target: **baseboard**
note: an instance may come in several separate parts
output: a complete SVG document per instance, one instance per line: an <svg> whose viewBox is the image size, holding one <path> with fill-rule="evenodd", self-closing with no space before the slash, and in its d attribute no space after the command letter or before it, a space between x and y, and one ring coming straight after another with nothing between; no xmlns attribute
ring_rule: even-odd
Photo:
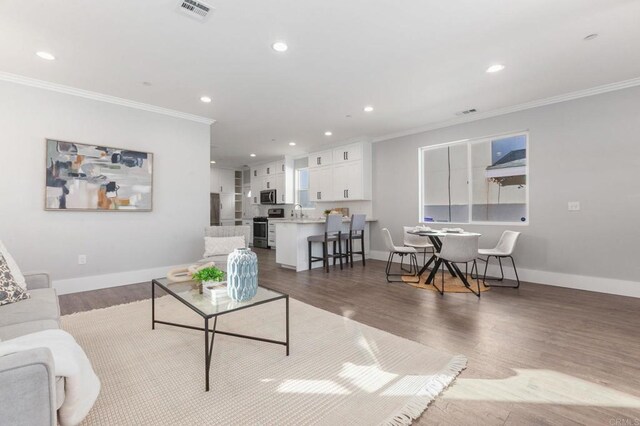
<svg viewBox="0 0 640 426"><path fill-rule="evenodd" d="M164 277L172 269L186 265L155 267L154 268L99 275L57 280L53 280L53 286L59 295L100 289L138 283L147 281L150 282L152 278Z"/></svg>
<svg viewBox="0 0 640 426"><path fill-rule="evenodd" d="M622 280L562 273L518 268L518 273L521 281L568 288L632 297L640 298L640 282ZM372 250L370 253L370 258L378 260L387 261L389 253L384 251ZM513 269L510 265L510 260L506 260L503 265L505 277L509 279L515 279L515 275ZM500 273L498 265L491 264L488 269L488 275L493 276L499 276ZM479 261L479 268L483 273L484 263Z"/></svg>

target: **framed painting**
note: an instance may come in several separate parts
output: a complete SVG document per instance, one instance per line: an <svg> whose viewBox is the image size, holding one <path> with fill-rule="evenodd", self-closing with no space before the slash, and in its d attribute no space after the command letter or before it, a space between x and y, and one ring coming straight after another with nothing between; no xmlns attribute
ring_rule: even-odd
<svg viewBox="0 0 640 426"><path fill-rule="evenodd" d="M153 190L153 154L149 153L98 145L94 145L46 139L46 177L45 210L66 211L151 211Z"/></svg>

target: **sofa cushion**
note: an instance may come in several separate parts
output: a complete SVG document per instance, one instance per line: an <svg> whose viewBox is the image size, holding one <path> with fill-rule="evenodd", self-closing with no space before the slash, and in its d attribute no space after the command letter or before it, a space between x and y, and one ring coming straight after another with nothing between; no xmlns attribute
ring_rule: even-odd
<svg viewBox="0 0 640 426"><path fill-rule="evenodd" d="M53 320L58 321L60 314L58 302L58 298L54 289L48 288L43 289L38 289L30 291L31 298L6 305L0 306L0 327L27 322L41 320Z"/></svg>
<svg viewBox="0 0 640 426"><path fill-rule="evenodd" d="M0 326L0 341L8 340L28 334L50 329L56 329L60 328L59 321L51 319L47 319L45 320L38 320L4 326ZM0 316L2 315L0 308Z"/></svg>
<svg viewBox="0 0 640 426"><path fill-rule="evenodd" d="M16 303L29 298L29 293L17 283L5 258L1 252L0 254L0 306Z"/></svg>
<svg viewBox="0 0 640 426"><path fill-rule="evenodd" d="M208 257L220 255L227 255L238 248L244 248L246 244L244 236L233 236L231 237L205 237L205 252L203 257Z"/></svg>
<svg viewBox="0 0 640 426"><path fill-rule="evenodd" d="M0 253L5 259L13 277L18 285L24 290L27 290L25 278L18 266L9 252L2 242L0 240Z"/></svg>

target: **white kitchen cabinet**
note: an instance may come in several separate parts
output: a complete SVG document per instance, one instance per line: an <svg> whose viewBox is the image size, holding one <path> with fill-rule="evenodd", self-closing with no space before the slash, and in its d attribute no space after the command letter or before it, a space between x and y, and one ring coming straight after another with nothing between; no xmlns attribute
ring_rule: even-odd
<svg viewBox="0 0 640 426"><path fill-rule="evenodd" d="M363 188L363 166L362 161L355 161L334 165L333 168L333 200L360 200L364 199Z"/></svg>
<svg viewBox="0 0 640 426"><path fill-rule="evenodd" d="M253 220L251 220L243 219L242 222L243 226L248 226L250 230L250 236L248 244L251 245L253 245Z"/></svg>
<svg viewBox="0 0 640 426"><path fill-rule="evenodd" d="M333 150L333 157L332 155L333 164L338 164L350 161L355 161L363 159L363 143L356 143L354 144L346 145Z"/></svg>
<svg viewBox="0 0 640 426"><path fill-rule="evenodd" d="M211 167L210 186L210 192L215 193L235 193L235 170L230 169L226 169Z"/></svg>
<svg viewBox="0 0 640 426"><path fill-rule="evenodd" d="M269 175L264 178L263 190L266 190L275 189L276 181L276 176L274 175Z"/></svg>
<svg viewBox="0 0 640 426"><path fill-rule="evenodd" d="M284 160L280 160L275 163L275 173L278 174L284 174L286 171L286 167L287 165L285 160L283 159Z"/></svg>
<svg viewBox="0 0 640 426"><path fill-rule="evenodd" d="M275 222L269 220L268 225L268 236L267 234L268 240L268 246L273 249L277 248L276 247L276 226Z"/></svg>
<svg viewBox="0 0 640 426"><path fill-rule="evenodd" d="M311 201L333 201L333 168L330 166L309 168L309 196Z"/></svg>
<svg viewBox="0 0 640 426"><path fill-rule="evenodd" d="M308 166L311 170L311 168L322 167L327 166L332 164L333 154L332 150L325 151L313 153L308 156Z"/></svg>
<svg viewBox="0 0 640 426"><path fill-rule="evenodd" d="M219 182L220 186L220 193L236 193L235 182L235 171L227 169L220 169L220 175L219 173L220 178Z"/></svg>
<svg viewBox="0 0 640 426"><path fill-rule="evenodd" d="M309 155L309 175L310 201L317 201L371 200L372 191L371 162L372 164L371 145L367 142L359 142L335 148L331 151L325 151ZM331 157L331 165L319 166L313 163L329 161L329 153Z"/></svg>
<svg viewBox="0 0 640 426"><path fill-rule="evenodd" d="M294 201L294 162L292 157L286 156L282 160L253 166L250 173L251 179L251 204L260 204L260 191L276 189L277 204L292 204Z"/></svg>
<svg viewBox="0 0 640 426"><path fill-rule="evenodd" d="M265 171L265 175L270 176L272 176L278 173L279 173L278 166L276 162L271 162L273 163L267 163L264 167Z"/></svg>
<svg viewBox="0 0 640 426"><path fill-rule="evenodd" d="M213 193L218 193L220 185L219 180L219 170L218 168L210 167L210 192Z"/></svg>
<svg viewBox="0 0 640 426"><path fill-rule="evenodd" d="M228 220L235 221L235 196L232 192L231 194L227 193L220 193L220 216L221 222Z"/></svg>
<svg viewBox="0 0 640 426"><path fill-rule="evenodd" d="M260 192L263 188L265 177L252 177L250 186L251 188L251 204L260 204Z"/></svg>

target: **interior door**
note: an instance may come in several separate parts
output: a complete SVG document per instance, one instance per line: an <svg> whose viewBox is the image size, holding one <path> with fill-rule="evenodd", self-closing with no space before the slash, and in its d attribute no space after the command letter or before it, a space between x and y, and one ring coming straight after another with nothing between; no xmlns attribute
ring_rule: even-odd
<svg viewBox="0 0 640 426"><path fill-rule="evenodd" d="M221 224L220 219L220 195L217 193L210 193L210 226L218 226Z"/></svg>

